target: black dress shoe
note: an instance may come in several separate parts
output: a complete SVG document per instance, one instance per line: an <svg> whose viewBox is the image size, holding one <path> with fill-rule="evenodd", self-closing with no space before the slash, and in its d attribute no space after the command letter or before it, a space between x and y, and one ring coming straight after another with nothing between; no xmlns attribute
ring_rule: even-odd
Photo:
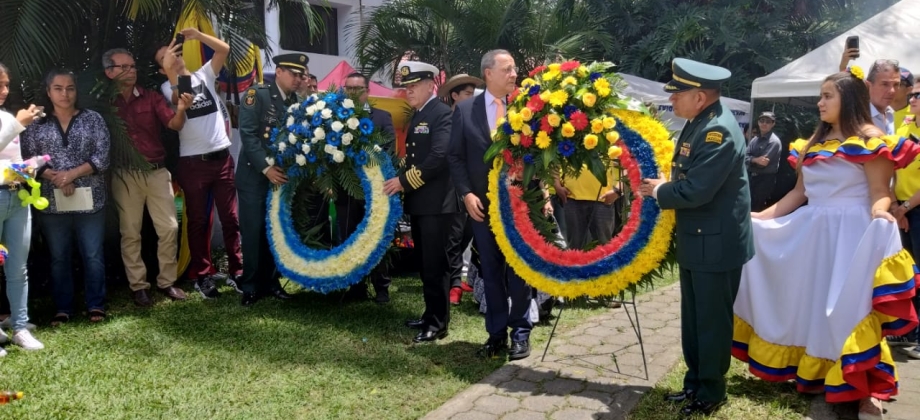
<svg viewBox="0 0 920 420"><path fill-rule="evenodd" d="M284 300L288 300L293 299L293 296L282 289L276 289L272 291L271 290L270 295L277 299Z"/></svg>
<svg viewBox="0 0 920 420"><path fill-rule="evenodd" d="M261 298L257 293L253 292L244 292L241 299L241 306L251 306Z"/></svg>
<svg viewBox="0 0 920 420"><path fill-rule="evenodd" d="M477 352L477 356L485 358L491 358L504 357L504 355L508 349L508 345L506 340L495 340L489 339Z"/></svg>
<svg viewBox="0 0 920 420"><path fill-rule="evenodd" d="M694 400L681 409L681 415L687 417L699 414L708 415L718 410L721 406L725 404L726 400L724 399L718 402L706 402L698 400Z"/></svg>
<svg viewBox="0 0 920 420"><path fill-rule="evenodd" d="M388 288L375 288L375 300L374 298L375 303L382 305L390 302L390 298Z"/></svg>
<svg viewBox="0 0 920 420"><path fill-rule="evenodd" d="M691 401L694 399L695 393L693 390L688 390L686 389L676 393L669 393L664 396L664 400L667 402L679 403L687 401Z"/></svg>
<svg viewBox="0 0 920 420"><path fill-rule="evenodd" d="M510 349L508 353L510 361L523 359L529 356L531 351L530 347L529 340L524 340L520 341L513 341Z"/></svg>
<svg viewBox="0 0 920 420"><path fill-rule="evenodd" d="M406 327L415 329L419 329L425 326L425 321L422 319L413 319L405 321L405 325Z"/></svg>
<svg viewBox="0 0 920 420"><path fill-rule="evenodd" d="M414 343L430 342L444 338L449 334L447 328L436 331L420 331L413 340Z"/></svg>

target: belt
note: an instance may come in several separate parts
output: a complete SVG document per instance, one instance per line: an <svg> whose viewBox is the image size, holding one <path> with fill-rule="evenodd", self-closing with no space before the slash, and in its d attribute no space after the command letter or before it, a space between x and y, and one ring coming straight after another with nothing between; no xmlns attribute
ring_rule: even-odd
<svg viewBox="0 0 920 420"><path fill-rule="evenodd" d="M8 184L0 185L0 190L4 190L15 191L19 190L22 187L20 183L11 183L13 184Z"/></svg>
<svg viewBox="0 0 920 420"><path fill-rule="evenodd" d="M183 156L182 159L188 159L204 161L208 161L224 159L229 156L229 148L224 149L213 152L203 154L187 156Z"/></svg>

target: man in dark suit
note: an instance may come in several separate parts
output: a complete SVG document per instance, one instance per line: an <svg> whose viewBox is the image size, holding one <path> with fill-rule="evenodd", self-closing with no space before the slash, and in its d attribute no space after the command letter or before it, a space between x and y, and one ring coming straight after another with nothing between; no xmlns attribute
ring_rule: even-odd
<svg viewBox="0 0 920 420"><path fill-rule="evenodd" d="M739 287L742 267L754 254L751 231L749 183L744 164L746 149L744 137L729 108L720 102L720 85L732 75L727 69L676 57L672 64L673 80L665 86L676 115L688 120L680 135L672 164L671 180L646 178L639 190L642 195L656 198L661 208L677 210L677 256L680 267L682 341L684 357L689 371L685 374L683 391L666 396L666 400L674 402L691 402L682 409L682 415L709 414L718 409L726 400L725 375L729 368L733 329L733 303Z"/></svg>
<svg viewBox="0 0 920 420"><path fill-rule="evenodd" d="M383 147L388 153L395 143L395 133L391 114L384 110L372 107L368 102L369 80L363 74L355 72L346 77L344 85L346 93L352 97L357 97L356 106L361 106L370 113L371 119L375 128L379 128L387 136L387 142ZM340 191L335 204L338 221L339 238L343 241L354 232L364 217L365 200L358 200ZM384 304L390 301L388 290L391 282L385 264L380 264L369 274L375 291L375 303ZM359 300L367 299L367 284L363 281L352 286L347 292L347 296Z"/></svg>
<svg viewBox="0 0 920 420"><path fill-rule="evenodd" d="M296 101L295 93L307 71L308 56L304 53L289 53L272 57L276 67L274 83L248 89L239 111L240 131L242 144L236 176L236 186L238 191L240 228L243 258L243 273L238 284L243 292L241 305L250 306L263 296L270 295L283 300L292 298L282 288L279 281L280 275L276 268L266 235L265 214L267 195L270 185L280 186L288 182L284 172L269 155L270 130L279 124L288 105Z"/></svg>
<svg viewBox="0 0 920 420"><path fill-rule="evenodd" d="M495 357L506 352L511 360L526 358L530 353L529 335L533 325L528 316L532 290L507 264L490 229L487 210L489 204L486 195L490 165L482 161L488 147L492 144L491 133L496 127L497 121L505 115L506 96L514 90L517 75L514 60L506 50L494 50L486 53L481 62L481 69L486 85L485 91L473 99L458 103L454 108L449 159L451 176L471 219L474 238L479 253L487 307L486 326L489 337L478 353L485 357ZM508 348L508 331L509 327L512 346Z"/></svg>
<svg viewBox="0 0 920 420"><path fill-rule="evenodd" d="M408 327L421 329L413 341L417 343L437 340L447 335L449 319L449 264L447 252L448 244L447 239L451 222L459 210L459 206L448 168L447 155L451 129L450 108L438 100L435 94L434 76L441 72L430 64L413 61L403 61L397 67L402 77L401 84L406 88L407 100L416 111L411 120L406 141L405 170L398 176L385 181L384 192L390 195L404 191L404 211L410 215L411 231L420 265L420 272L426 309L421 319L406 321Z"/></svg>

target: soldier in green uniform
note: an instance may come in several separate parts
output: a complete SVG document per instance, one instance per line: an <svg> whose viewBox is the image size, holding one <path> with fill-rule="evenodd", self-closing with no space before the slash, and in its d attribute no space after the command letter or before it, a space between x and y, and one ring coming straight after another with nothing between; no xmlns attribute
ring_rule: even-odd
<svg viewBox="0 0 920 420"><path fill-rule="evenodd" d="M680 267L682 339L683 352L688 369L681 392L665 396L671 402L690 402L682 408L682 415L708 414L718 409L726 400L725 375L729 368L733 329L733 303L739 287L742 267L753 255L750 214L749 184L744 165L745 141L739 126L728 107L720 102L720 85L732 75L727 69L676 57L672 63L673 80L665 86L676 115L688 120L679 137L672 165L671 179L645 179L639 191L642 195L656 198L662 209L676 209L677 225L677 256Z"/></svg>
<svg viewBox="0 0 920 420"><path fill-rule="evenodd" d="M236 186L238 191L240 226L243 260L243 273L238 284L243 292L241 305L250 306L263 296L273 296L283 300L292 298L280 287L279 276L266 236L265 217L266 200L270 185L279 186L287 183L287 177L281 168L275 165L269 151L271 129L278 125L288 105L296 102L296 91L308 71L308 56L304 53L288 53L272 57L276 67L274 83L251 88L246 91L239 113L239 122L242 145L236 176Z"/></svg>

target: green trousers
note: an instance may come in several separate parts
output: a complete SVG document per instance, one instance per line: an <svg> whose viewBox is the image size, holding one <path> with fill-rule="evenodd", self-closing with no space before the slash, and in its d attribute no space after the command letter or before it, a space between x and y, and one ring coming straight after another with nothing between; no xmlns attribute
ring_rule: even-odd
<svg viewBox="0 0 920 420"><path fill-rule="evenodd" d="M708 272L680 269L681 301L681 321L683 353L688 369L684 379L684 389L695 391L697 399L704 402L719 402L726 398L726 384L725 377L730 365L733 330L733 305L740 283L741 267L734 270L721 272Z"/></svg>

